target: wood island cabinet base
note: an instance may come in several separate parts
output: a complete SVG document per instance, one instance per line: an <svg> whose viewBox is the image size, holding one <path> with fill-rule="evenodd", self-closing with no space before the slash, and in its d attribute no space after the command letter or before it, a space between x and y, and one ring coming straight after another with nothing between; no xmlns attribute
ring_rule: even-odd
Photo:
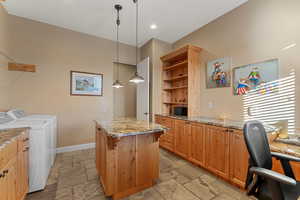
<svg viewBox="0 0 300 200"><path fill-rule="evenodd" d="M131 188L125 191L119 192L115 194L112 196L112 200L118 200L129 196L133 194L137 193L153 186L155 183L151 181L151 182Z"/></svg>
<svg viewBox="0 0 300 200"><path fill-rule="evenodd" d="M100 126L97 126L96 131L96 166L105 195L115 200L123 198L141 191L154 185L159 176L159 145L158 138L163 132L144 134L125 136L114 141L112 146L112 140Z"/></svg>

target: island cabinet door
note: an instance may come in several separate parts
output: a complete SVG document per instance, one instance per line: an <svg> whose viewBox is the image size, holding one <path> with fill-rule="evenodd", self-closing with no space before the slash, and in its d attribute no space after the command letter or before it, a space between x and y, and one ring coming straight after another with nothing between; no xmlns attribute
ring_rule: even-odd
<svg viewBox="0 0 300 200"><path fill-rule="evenodd" d="M190 149L191 127L190 122L189 122L182 120L175 120L175 153L176 153L184 158L188 159L190 155Z"/></svg>
<svg viewBox="0 0 300 200"><path fill-rule="evenodd" d="M247 177L248 165L249 156L247 148L244 139L242 131L236 130L229 130L230 138L230 179L232 183L242 188L245 186L246 178Z"/></svg>
<svg viewBox="0 0 300 200"><path fill-rule="evenodd" d="M191 147L190 161L194 163L203 167L205 166L205 143L206 127L205 125L198 123L191 123L191 142L190 149Z"/></svg>
<svg viewBox="0 0 300 200"><path fill-rule="evenodd" d="M206 168L221 177L228 180L229 178L229 134L227 129L225 128L218 127L214 126L207 126L206 143Z"/></svg>

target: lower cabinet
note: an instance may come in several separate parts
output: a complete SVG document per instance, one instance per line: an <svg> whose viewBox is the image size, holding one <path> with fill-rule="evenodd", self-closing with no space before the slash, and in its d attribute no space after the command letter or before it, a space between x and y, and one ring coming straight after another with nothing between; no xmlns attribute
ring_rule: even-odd
<svg viewBox="0 0 300 200"><path fill-rule="evenodd" d="M225 179L229 179L229 138L228 129L214 126L207 126L206 133L206 139L205 143L206 153L206 168L213 172L214 173Z"/></svg>
<svg viewBox="0 0 300 200"><path fill-rule="evenodd" d="M205 143L206 127L205 125L198 123L191 123L191 140L190 147L191 151L190 156L190 161L194 163L203 167L205 167Z"/></svg>
<svg viewBox="0 0 300 200"><path fill-rule="evenodd" d="M175 153L176 153L182 157L188 159L190 154L190 141L191 135L190 137L191 131L191 129L190 122L189 122L182 120L175 120Z"/></svg>
<svg viewBox="0 0 300 200"><path fill-rule="evenodd" d="M171 149L166 146L164 136L160 140L160 146L184 158L189 161L210 171L218 176L239 187L243 188L245 184L248 167L248 154L246 146L244 142L242 131L240 130L231 129L203 124L202 123L192 122L165 117L157 115L156 118L156 123L163 125L167 124L161 121L166 118L168 122L173 127L169 133L170 134L174 135L172 143L174 143L174 148Z"/></svg>
<svg viewBox="0 0 300 200"><path fill-rule="evenodd" d="M296 179L298 181L300 181L300 163L294 162L290 162L292 168ZM280 161L274 158L273 159L273 169L271 169L280 173L284 174L284 170L283 169Z"/></svg>
<svg viewBox="0 0 300 200"><path fill-rule="evenodd" d="M28 138L28 133L23 135L19 136L17 140L10 142L7 146L0 150L0 161L1 159L0 168L0 194L1 200L23 200L28 192L28 148L27 144Z"/></svg>
<svg viewBox="0 0 300 200"><path fill-rule="evenodd" d="M229 130L230 132L230 179L232 183L240 187L244 188L247 176L248 166L249 156L244 139L242 131L236 130Z"/></svg>

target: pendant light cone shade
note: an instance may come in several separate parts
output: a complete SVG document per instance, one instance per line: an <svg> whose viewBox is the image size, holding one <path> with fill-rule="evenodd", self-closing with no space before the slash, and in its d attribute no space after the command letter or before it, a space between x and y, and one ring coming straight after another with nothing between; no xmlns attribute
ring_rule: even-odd
<svg viewBox="0 0 300 200"><path fill-rule="evenodd" d="M117 89L120 88L125 87L118 81L120 80L116 80L113 84L112 87L117 88Z"/></svg>
<svg viewBox="0 0 300 200"><path fill-rule="evenodd" d="M138 75L137 71L134 76L131 78L129 82L136 83L136 84L141 83L145 81L143 77Z"/></svg>
<svg viewBox="0 0 300 200"><path fill-rule="evenodd" d="M138 6L138 0L133 0L133 1L136 5L136 67L138 67L138 18L139 14L138 9L139 11ZM134 76L129 80L129 82L136 83L136 84L141 83L145 81L143 77L139 75L137 71L136 71Z"/></svg>
<svg viewBox="0 0 300 200"><path fill-rule="evenodd" d="M116 22L117 28L117 44L116 49L117 53L116 51L117 59L117 80L113 83L112 87L117 89L120 88L124 87L122 83L119 80L119 31L120 21L121 23L119 13L122 8L122 6L118 4L117 4L113 7L116 9L117 13L117 18Z"/></svg>

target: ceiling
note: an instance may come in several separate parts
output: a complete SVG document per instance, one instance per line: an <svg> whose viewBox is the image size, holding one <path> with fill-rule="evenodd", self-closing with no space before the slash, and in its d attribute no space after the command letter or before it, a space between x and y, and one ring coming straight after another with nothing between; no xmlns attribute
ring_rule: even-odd
<svg viewBox="0 0 300 200"><path fill-rule="evenodd" d="M113 7L114 3L120 3L123 7L121 14L120 39L123 43L135 45L135 5L132 0L39 0L8 0L3 3L9 13L15 15L58 26L80 32L113 40L116 38L115 31L116 26L115 23L116 13ZM156 38L168 42L172 43L176 41L235 8L249 0L139 0L140 14L139 43L142 44L152 38ZM153 30L149 28L152 23L157 24L157 29Z"/></svg>

